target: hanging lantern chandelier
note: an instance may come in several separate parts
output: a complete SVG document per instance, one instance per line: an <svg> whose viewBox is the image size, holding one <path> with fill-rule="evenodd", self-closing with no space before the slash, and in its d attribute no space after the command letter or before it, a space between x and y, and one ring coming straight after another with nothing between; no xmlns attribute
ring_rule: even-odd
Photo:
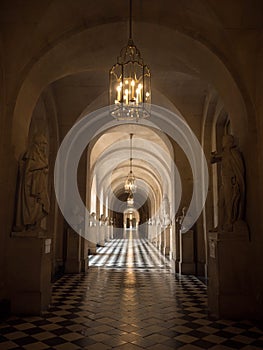
<svg viewBox="0 0 263 350"><path fill-rule="evenodd" d="M109 82L110 85L109 92L110 112L113 117L119 120L134 120L138 121L141 118L146 118L150 116L151 95L150 76L150 71L147 65L145 65L138 49L135 45L132 38L132 0L130 0L129 32L129 38L127 46L122 49L115 65L111 68Z"/></svg>
<svg viewBox="0 0 263 350"><path fill-rule="evenodd" d="M133 135L131 132L130 137L130 169L129 173L125 182L124 188L126 193L128 193L132 194L136 192L136 190L135 177L132 170L132 139Z"/></svg>

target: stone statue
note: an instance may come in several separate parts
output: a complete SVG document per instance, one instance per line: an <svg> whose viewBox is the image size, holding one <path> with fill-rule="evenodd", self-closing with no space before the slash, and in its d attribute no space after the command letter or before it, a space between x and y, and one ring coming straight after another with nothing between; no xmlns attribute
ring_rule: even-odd
<svg viewBox="0 0 263 350"><path fill-rule="evenodd" d="M111 225L110 224L109 217L106 217L105 220L104 224L107 226Z"/></svg>
<svg viewBox="0 0 263 350"><path fill-rule="evenodd" d="M95 212L92 212L90 215L90 226L96 226L96 216Z"/></svg>
<svg viewBox="0 0 263 350"><path fill-rule="evenodd" d="M104 226L105 224L105 218L104 214L101 214L99 220L99 222L100 226Z"/></svg>
<svg viewBox="0 0 263 350"><path fill-rule="evenodd" d="M81 210L80 209L77 205L73 207L71 221L74 225L74 229L78 230L79 234L80 233L83 231L84 227L83 228L84 220L84 215L81 214Z"/></svg>
<svg viewBox="0 0 263 350"><path fill-rule="evenodd" d="M166 227L170 225L171 225L171 221L170 217L168 213L166 213L163 220L164 226Z"/></svg>
<svg viewBox="0 0 263 350"><path fill-rule="evenodd" d="M242 221L244 216L245 188L245 172L244 163L240 152L235 145L233 135L225 135L223 138L223 150L221 154L213 152L212 155L211 163L221 162L221 187L219 195L219 229L223 229L225 231L233 231L233 226L235 222Z"/></svg>
<svg viewBox="0 0 263 350"><path fill-rule="evenodd" d="M164 217L168 214L170 217L170 205L169 200L167 195L164 195L162 203L163 211L163 217Z"/></svg>
<svg viewBox="0 0 263 350"><path fill-rule="evenodd" d="M47 182L48 184L48 169L47 144L46 138L42 135L35 135L33 142L21 159L19 165L19 173L17 193L17 203L15 220L14 231L26 231L40 226L42 220L49 212L49 199Z"/></svg>
<svg viewBox="0 0 263 350"><path fill-rule="evenodd" d="M182 230L183 227L182 224L186 215L187 208L185 207L183 207L182 210L181 216L180 214L176 219L177 227L178 230Z"/></svg>
<svg viewBox="0 0 263 350"><path fill-rule="evenodd" d="M170 213L170 205L169 200L167 195L164 195L162 203L163 219L163 226L167 227L168 226L171 224Z"/></svg>

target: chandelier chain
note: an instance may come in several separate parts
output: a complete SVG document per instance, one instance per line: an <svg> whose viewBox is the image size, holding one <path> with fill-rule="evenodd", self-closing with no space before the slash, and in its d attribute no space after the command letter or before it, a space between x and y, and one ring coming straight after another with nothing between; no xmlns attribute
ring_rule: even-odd
<svg viewBox="0 0 263 350"><path fill-rule="evenodd" d="M132 40L132 0L130 0L130 4L129 19L129 39Z"/></svg>
<svg viewBox="0 0 263 350"><path fill-rule="evenodd" d="M133 135L131 132L130 137L130 173L132 173L132 139Z"/></svg>

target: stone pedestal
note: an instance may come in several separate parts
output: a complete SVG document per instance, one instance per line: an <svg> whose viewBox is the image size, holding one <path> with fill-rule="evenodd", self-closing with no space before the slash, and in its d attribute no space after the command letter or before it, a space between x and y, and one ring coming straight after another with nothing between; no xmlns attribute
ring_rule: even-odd
<svg viewBox="0 0 263 350"><path fill-rule="evenodd" d="M99 240L98 244L103 247L104 246L105 246L106 231L107 227L108 226L102 225L100 226L99 227Z"/></svg>
<svg viewBox="0 0 263 350"><path fill-rule="evenodd" d="M86 273L88 271L89 265L88 250L89 252L89 244L88 240L87 240L83 237L81 237L81 272L85 272Z"/></svg>
<svg viewBox="0 0 263 350"><path fill-rule="evenodd" d="M161 228L160 241L160 249L163 254L164 254L165 247L166 243L165 238L166 238L165 235L165 228L163 227Z"/></svg>
<svg viewBox="0 0 263 350"><path fill-rule="evenodd" d="M110 239L110 227L108 224L106 227L106 241L109 241Z"/></svg>
<svg viewBox="0 0 263 350"><path fill-rule="evenodd" d="M156 224L155 229L156 227L156 246L159 250L160 249L161 243L161 228L160 224Z"/></svg>
<svg viewBox="0 0 263 350"><path fill-rule="evenodd" d="M179 221L175 221L175 239L174 245L175 243L173 259L175 260L174 263L174 269L176 273L179 273L180 255L180 226L178 222Z"/></svg>
<svg viewBox="0 0 263 350"><path fill-rule="evenodd" d="M161 252L162 246L162 233L159 233L158 237L157 235L157 247Z"/></svg>
<svg viewBox="0 0 263 350"><path fill-rule="evenodd" d="M170 257L170 253L171 245L170 247L171 239L171 226L168 226L164 228L164 239L165 245L163 250L163 254L165 255L169 255Z"/></svg>
<svg viewBox="0 0 263 350"><path fill-rule="evenodd" d="M236 232L209 232L209 253L208 276L209 280L208 287L208 306L210 314L215 317L236 318L242 318L252 314L251 306L251 295L249 277L252 272L248 270L249 262L249 238L247 229L241 229Z"/></svg>
<svg viewBox="0 0 263 350"><path fill-rule="evenodd" d="M12 233L9 243L8 259L9 285L11 301L11 312L15 314L35 315L39 315L48 308L51 301L51 239L46 237L46 235L44 231L40 229L35 231L17 232Z"/></svg>
<svg viewBox="0 0 263 350"><path fill-rule="evenodd" d="M87 232L86 237L88 241L89 251L92 255L96 254L97 245L96 247L96 245L98 241L98 227L96 226L91 226L89 227Z"/></svg>
<svg viewBox="0 0 263 350"><path fill-rule="evenodd" d="M114 232L113 225L110 225L110 239L112 240L114 237Z"/></svg>
<svg viewBox="0 0 263 350"><path fill-rule="evenodd" d="M157 248L157 229L156 224L155 226L154 224L150 226L151 236L151 241Z"/></svg>
<svg viewBox="0 0 263 350"><path fill-rule="evenodd" d="M81 263L81 236L72 229L68 227L67 234L67 254L65 266L65 272L68 273L80 273L81 271L82 264Z"/></svg>
<svg viewBox="0 0 263 350"><path fill-rule="evenodd" d="M178 273L177 267L176 260L172 258L170 261L171 266L171 270L173 274Z"/></svg>
<svg viewBox="0 0 263 350"><path fill-rule="evenodd" d="M194 241L193 232L194 231L190 230L184 233L183 234L180 230L180 254L179 269L179 273L182 274L195 274L194 250Z"/></svg>
<svg viewBox="0 0 263 350"><path fill-rule="evenodd" d="M149 225L147 226L148 236L149 241L153 243L154 241L154 234L155 230L154 232L153 227L155 226Z"/></svg>

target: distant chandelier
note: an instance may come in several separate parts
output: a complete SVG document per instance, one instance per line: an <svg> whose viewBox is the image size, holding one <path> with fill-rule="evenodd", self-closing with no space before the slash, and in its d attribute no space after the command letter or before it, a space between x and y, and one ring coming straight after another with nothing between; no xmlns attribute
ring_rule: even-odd
<svg viewBox="0 0 263 350"><path fill-rule="evenodd" d="M140 52L135 45L132 38L132 0L130 0L129 32L128 45L122 49L115 65L114 64L110 71L109 86L110 84L109 92L110 112L113 117L119 120L134 120L138 121L141 118L146 118L150 116L151 95L150 76L150 71L147 65L145 65L141 56Z"/></svg>
<svg viewBox="0 0 263 350"><path fill-rule="evenodd" d="M124 188L126 193L132 194L136 192L135 176L134 175L132 169L132 139L133 135L131 132L130 137L130 169L129 173L125 182Z"/></svg>

